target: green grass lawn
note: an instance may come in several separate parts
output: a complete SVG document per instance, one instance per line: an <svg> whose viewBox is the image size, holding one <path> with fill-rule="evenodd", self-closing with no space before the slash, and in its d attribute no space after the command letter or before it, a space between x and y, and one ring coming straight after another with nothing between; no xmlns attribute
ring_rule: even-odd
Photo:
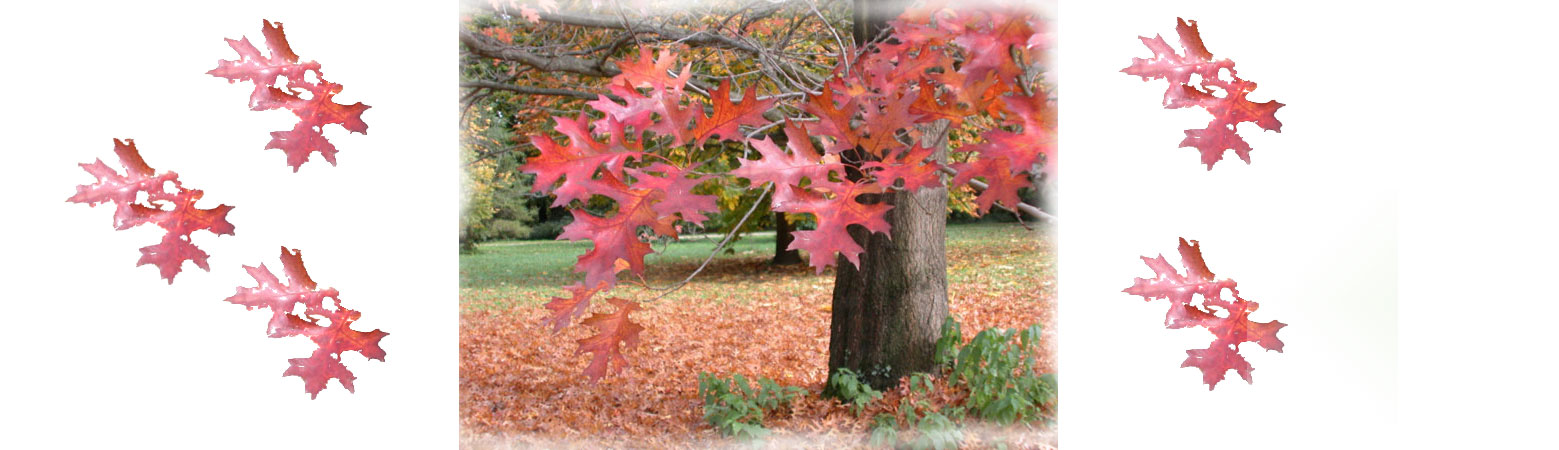
<svg viewBox="0 0 1559 450"><path fill-rule="evenodd" d="M576 258L591 248L590 241L503 241L480 244L476 252L460 256L461 301L463 310L495 308L544 302L553 296L563 294L562 287L582 281L582 274L572 272ZM978 283L994 288L1036 278L1054 280L1053 246L1048 235L1039 235L1016 224L949 225L947 236L949 284ZM691 285L667 298L672 300L700 291L692 285L722 285L726 289L762 288L764 280L794 284L832 285L832 268L817 276L809 267L769 268L764 264L773 256L774 236L772 231L748 234L730 246L734 253L719 255ZM646 278L652 286L666 286L681 280L704 260L723 236L699 236L655 246L655 252L646 258ZM624 271L617 295L641 296L655 294L630 284L638 282Z"/></svg>

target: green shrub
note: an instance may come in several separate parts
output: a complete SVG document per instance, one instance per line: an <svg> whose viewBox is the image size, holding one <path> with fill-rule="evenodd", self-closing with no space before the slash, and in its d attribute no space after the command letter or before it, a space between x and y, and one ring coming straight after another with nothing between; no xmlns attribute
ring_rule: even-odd
<svg viewBox="0 0 1559 450"><path fill-rule="evenodd" d="M943 450L957 448L963 439L963 434L957 425L947 417L936 411L928 411L916 421L916 428L919 433L909 444L910 448L918 450L927 449Z"/></svg>
<svg viewBox="0 0 1559 450"><path fill-rule="evenodd" d="M967 344L958 349L959 326L950 316L943 326L944 336L938 341L935 360L950 367L949 382L967 387L971 391L965 408L984 420L1005 424L1038 419L1043 406L1055 398L1056 382L1053 374L1040 374L1034 369L1036 348L1040 338L1041 327L1036 324L1022 330L992 328L981 331ZM1018 342L1012 341L1015 334Z"/></svg>
<svg viewBox="0 0 1559 450"><path fill-rule="evenodd" d="M517 220L499 219L494 219L489 226L487 240L512 240L525 239L529 237L531 233L531 228L523 222Z"/></svg>
<svg viewBox="0 0 1559 450"><path fill-rule="evenodd" d="M859 374L848 368L840 368L829 378L826 391L837 398L843 403L852 405L854 412L858 415L867 404L882 397L881 393L875 390L869 385L860 381Z"/></svg>
<svg viewBox="0 0 1559 450"><path fill-rule="evenodd" d="M961 326L950 316L942 325L942 336L936 343L934 361L945 370L948 384L967 388L970 394L965 404L960 406L947 406L938 412L923 398L935 390L932 374L912 373L908 379L909 394L901 399L897 414L879 414L873 418L870 440L871 446L937 450L957 448L964 439L959 424L969 415L1004 425L1041 418L1042 408L1054 400L1056 383L1053 374L1039 374L1034 368L1041 327L1034 325L1022 330L993 328L982 331L967 344L962 343ZM841 369L829 378L828 391L855 407L857 414L868 404L882 396L859 380L856 374L848 369ZM900 442L902 430L914 430L914 436L906 442Z"/></svg>
<svg viewBox="0 0 1559 450"><path fill-rule="evenodd" d="M769 433L762 425L764 415L788 408L791 400L804 392L801 388L780 386L770 378L758 378L758 388L751 387L747 378L737 373L729 380L707 373L699 373L699 393L704 403L704 419L723 435L743 440L760 439Z"/></svg>
<svg viewBox="0 0 1559 450"><path fill-rule="evenodd" d="M958 347L962 342L961 326L952 316L948 316L945 320L941 330L941 335L936 344L934 356L934 362L939 366L951 366L958 352Z"/></svg>
<svg viewBox="0 0 1559 450"><path fill-rule="evenodd" d="M537 240L555 240L562 232L564 227L569 224L572 220L551 220L530 225L530 232L527 238Z"/></svg>
<svg viewBox="0 0 1559 450"><path fill-rule="evenodd" d="M887 447L898 442L897 419L892 414L878 414L873 418L874 424L871 430L870 441L870 445L876 447Z"/></svg>

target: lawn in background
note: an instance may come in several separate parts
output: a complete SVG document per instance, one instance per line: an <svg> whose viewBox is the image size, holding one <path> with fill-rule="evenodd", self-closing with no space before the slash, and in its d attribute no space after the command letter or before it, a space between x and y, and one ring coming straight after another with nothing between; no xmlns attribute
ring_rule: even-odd
<svg viewBox="0 0 1559 450"><path fill-rule="evenodd" d="M463 311L541 304L564 293L562 288L583 280L583 275L572 270L577 258L592 247L589 241L528 240L481 243L476 251L460 255L460 300ZM947 229L949 284L982 283L992 288L1009 287L1024 280L1054 280L1054 264L1036 264L1040 256L1009 252L1019 240L1034 241L1036 232L1012 223L950 224ZM696 285L742 289L770 282L832 285L832 267L819 276L808 266L770 267L765 264L774 254L774 232L750 233L727 247L731 252L722 252L685 290L704 291ZM655 245L655 252L646 258L646 279L652 287L665 287L682 280L702 263L723 236L704 235ZM632 299L659 294L636 285L639 280L625 272L620 275L621 285L610 294ZM687 298L687 293L677 291L666 299Z"/></svg>

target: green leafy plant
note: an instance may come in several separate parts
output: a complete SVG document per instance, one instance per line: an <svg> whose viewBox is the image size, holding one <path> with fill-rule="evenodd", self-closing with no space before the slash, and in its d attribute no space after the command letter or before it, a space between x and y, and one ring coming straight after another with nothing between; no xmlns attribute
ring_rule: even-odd
<svg viewBox="0 0 1559 450"><path fill-rule="evenodd" d="M947 316L941 329L941 335L936 344L934 356L934 362L940 366L951 366L958 353L958 347L962 342L961 325L951 316Z"/></svg>
<svg viewBox="0 0 1559 450"><path fill-rule="evenodd" d="M761 439L769 433L762 425L765 415L787 409L791 401L804 392L800 387L781 386L771 379L764 377L758 379L756 388L752 387L747 378L740 374L734 374L729 380L707 373L699 373L699 393L704 402L704 419L723 435L743 440Z"/></svg>
<svg viewBox="0 0 1559 450"><path fill-rule="evenodd" d="M858 416L866 405L882 397L882 394L860 380L859 374L848 368L840 368L830 377L826 391L837 397L843 403L851 405Z"/></svg>
<svg viewBox="0 0 1559 450"><path fill-rule="evenodd" d="M957 448L964 437L957 423L964 418L964 409L960 407L948 407L939 412L924 396L930 394L934 388L930 374L918 373L910 376L908 380L909 394L900 398L897 414L879 414L875 416L869 444L873 446L919 449L942 449ZM906 430L914 430L913 437L904 442L900 441L900 416Z"/></svg>
<svg viewBox="0 0 1559 450"><path fill-rule="evenodd" d="M944 363L950 368L949 383L961 385L970 390L965 408L982 419L1005 425L1020 421L1040 419L1043 406L1055 400L1056 382L1053 374L1040 374L1035 368L1035 351L1040 338L1041 327L1037 324L1021 330L992 328L981 331L967 344L959 348L959 326L950 316L943 326L944 336L937 344L936 361Z"/></svg>
<svg viewBox="0 0 1559 450"><path fill-rule="evenodd" d="M895 416L891 414L879 414L873 417L874 424L871 430L870 439L870 445L876 447L885 447L898 442L898 422Z"/></svg>
<svg viewBox="0 0 1559 450"><path fill-rule="evenodd" d="M962 432L956 423L937 411L928 411L916 421L916 428L919 433L909 444L910 448L918 450L925 449L933 449L937 450L957 448L963 439Z"/></svg>

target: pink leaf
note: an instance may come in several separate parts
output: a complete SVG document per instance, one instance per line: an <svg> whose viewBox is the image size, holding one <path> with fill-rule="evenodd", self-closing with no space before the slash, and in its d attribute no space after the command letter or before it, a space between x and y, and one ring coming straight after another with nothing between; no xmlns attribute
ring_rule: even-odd
<svg viewBox="0 0 1559 450"><path fill-rule="evenodd" d="M244 306L250 310L260 308L270 309L272 316L266 333L273 338L306 336L319 347L308 357L289 359L289 367L282 376L299 376L305 382L305 391L315 398L331 378L337 379L348 391L354 391L355 376L341 362L341 353L354 351L369 359L384 361L386 353L379 345L379 341L389 334L380 330L365 332L352 329L350 325L361 317L361 313L342 307L337 289L320 289L307 273L300 252L282 247L280 257L287 282L282 282L263 264L257 267L243 266L259 285L249 288L241 287L224 301ZM302 313L295 312L300 305L303 309Z"/></svg>

